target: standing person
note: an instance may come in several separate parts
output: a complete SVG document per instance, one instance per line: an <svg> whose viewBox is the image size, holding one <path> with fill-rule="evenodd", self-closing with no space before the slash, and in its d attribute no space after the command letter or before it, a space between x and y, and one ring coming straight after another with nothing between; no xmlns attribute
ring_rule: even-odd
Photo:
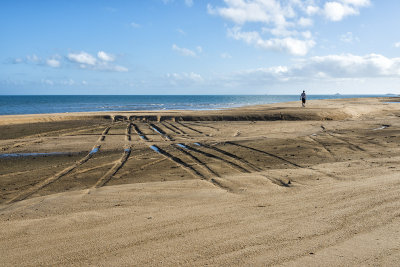
<svg viewBox="0 0 400 267"><path fill-rule="evenodd" d="M301 95L302 107L305 107L306 99L306 95L304 89L303 92Z"/></svg>

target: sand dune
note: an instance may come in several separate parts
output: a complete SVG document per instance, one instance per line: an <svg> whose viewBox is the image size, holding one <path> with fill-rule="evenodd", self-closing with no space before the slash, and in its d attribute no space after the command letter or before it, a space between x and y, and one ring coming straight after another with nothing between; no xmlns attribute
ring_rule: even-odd
<svg viewBox="0 0 400 267"><path fill-rule="evenodd" d="M400 154L400 105L387 103L387 99L372 98L310 101L308 108L299 108L299 102L239 108L230 110L197 112L189 111L97 113L17 116L0 116L0 154L66 152L60 155L15 157L0 157L0 240L2 265L132 265L176 266L233 265L336 266L373 265L396 266L400 259L400 174L399 170Z"/></svg>

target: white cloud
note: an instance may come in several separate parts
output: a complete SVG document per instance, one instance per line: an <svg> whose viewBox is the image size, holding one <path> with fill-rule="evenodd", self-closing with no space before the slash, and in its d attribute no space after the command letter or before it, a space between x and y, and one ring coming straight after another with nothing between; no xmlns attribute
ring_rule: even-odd
<svg viewBox="0 0 400 267"><path fill-rule="evenodd" d="M67 57L69 61L78 65L82 69L87 69L104 71L127 72L128 68L122 66L116 65L110 63L115 60L114 56L103 51L99 51L97 54L98 59L88 53L81 51L83 52L77 53L70 53Z"/></svg>
<svg viewBox="0 0 400 267"><path fill-rule="evenodd" d="M329 20L334 21L339 21L343 19L345 17L351 15L358 15L359 13L359 8L361 7L365 7L370 5L370 1L368 0L343 0L339 1L329 2L325 3L324 8L324 14Z"/></svg>
<svg viewBox="0 0 400 267"><path fill-rule="evenodd" d="M51 67L56 68L60 67L60 63L61 65L60 61L54 58L50 58L52 59L47 59L46 62L47 65Z"/></svg>
<svg viewBox="0 0 400 267"><path fill-rule="evenodd" d="M289 37L278 39L280 38L274 38L265 40L261 37L259 33L255 31L251 32L243 32L240 28L236 27L227 32L229 36L237 40L242 40L249 44L251 44L264 49L270 49L287 52L293 55L302 56L306 55L311 48L316 44L312 39L306 40L302 40Z"/></svg>
<svg viewBox="0 0 400 267"><path fill-rule="evenodd" d="M398 42L393 45L397 48L400 48L400 42Z"/></svg>
<svg viewBox="0 0 400 267"><path fill-rule="evenodd" d="M313 21L309 18L307 18L301 17L298 21L298 25L304 27L308 27L313 25Z"/></svg>
<svg viewBox="0 0 400 267"><path fill-rule="evenodd" d="M359 38L354 36L352 32L348 32L340 36L340 40L343 42L350 43L352 43L356 41L358 42L359 40Z"/></svg>
<svg viewBox="0 0 400 267"><path fill-rule="evenodd" d="M343 3L353 5L358 7L362 7L369 6L371 4L370 1L371 0L342 0Z"/></svg>
<svg viewBox="0 0 400 267"><path fill-rule="evenodd" d="M320 8L318 6L310 5L306 7L306 14L310 16L317 14L320 10Z"/></svg>
<svg viewBox="0 0 400 267"><path fill-rule="evenodd" d="M86 52L82 51L78 53L70 53L64 58L59 55L54 55L45 59L43 59L34 54L26 56L26 58L17 58L10 60L10 63L15 64L31 64L41 66L46 66L54 68L58 68L64 65L66 59L67 60L74 65L82 69L98 70L103 71L123 72L127 72L128 68L118 65L112 64L113 61L115 61L115 56L100 50L97 54L97 58Z"/></svg>
<svg viewBox="0 0 400 267"><path fill-rule="evenodd" d="M107 70L119 72L127 72L128 70L128 68L122 66L116 65L114 66L109 66L106 68L104 69Z"/></svg>
<svg viewBox="0 0 400 267"><path fill-rule="evenodd" d="M225 52L220 55L222 57L220 58L227 59L232 58L232 56L228 53Z"/></svg>
<svg viewBox="0 0 400 267"><path fill-rule="evenodd" d="M354 8L350 6L337 2L327 2L324 7L324 11L325 15L329 20L334 21L338 21L342 20L345 16L358 14L358 11Z"/></svg>
<svg viewBox="0 0 400 267"><path fill-rule="evenodd" d="M65 85L70 85L71 86L75 84L75 81L72 79L67 79L69 80L64 80L60 81L60 84Z"/></svg>
<svg viewBox="0 0 400 267"><path fill-rule="evenodd" d="M49 79L43 79L40 81L44 84L52 86L54 85L54 81L53 81Z"/></svg>
<svg viewBox="0 0 400 267"><path fill-rule="evenodd" d="M317 56L300 60L292 66L281 66L270 68L259 69L250 71L246 71L246 73L263 73L269 76L274 76L278 75L282 78L294 78L303 79L327 77L332 78L364 78L373 77L377 78L382 77L400 77L400 58L388 58L382 55L376 54L370 54L363 56L348 54L339 55Z"/></svg>
<svg viewBox="0 0 400 267"><path fill-rule="evenodd" d="M274 93L284 92L297 92L299 86L313 87L316 93L334 93L338 92L343 93L377 93L390 88L382 88L382 85L390 86L394 86L390 91L394 88L399 88L398 84L400 80L400 58L388 58L382 55L376 54L371 54L360 56L349 54L342 54L340 55L332 55L317 57L310 57L302 59L297 59L293 64L285 66L281 65L263 68L251 69L219 74L215 73L207 77L203 77L197 82L190 79L188 74L169 74L168 79L170 84L187 88L188 87L197 85L201 88L219 88L221 92L231 92L243 93L243 87L252 92L263 93L274 91Z"/></svg>
<svg viewBox="0 0 400 267"><path fill-rule="evenodd" d="M216 14L233 21L238 24L243 24L247 22L254 22L273 23L277 25L285 24L285 16L289 16L288 12L281 8L280 3L274 0L262 1L255 0L255 1L231 0L226 0L227 7L220 7L214 8L210 5L208 5L208 12L211 14Z"/></svg>
<svg viewBox="0 0 400 267"><path fill-rule="evenodd" d="M28 55L27 57L27 61L35 63L37 63L41 62L41 58L40 58L35 54L31 55Z"/></svg>
<svg viewBox="0 0 400 267"><path fill-rule="evenodd" d="M188 7L192 7L194 3L194 1L192 0L183 0L183 3ZM169 4L175 2L175 0L160 0L165 4Z"/></svg>
<svg viewBox="0 0 400 267"><path fill-rule="evenodd" d="M20 58L16 58L12 60L12 63L15 64L23 63L24 61L24 60Z"/></svg>
<svg viewBox="0 0 400 267"><path fill-rule="evenodd" d="M60 57L59 55L54 55L46 59L43 59L35 54L31 55L27 55L26 58L16 58L11 61L14 64L31 64L41 66L47 66L51 67L56 68L60 67L61 64Z"/></svg>
<svg viewBox="0 0 400 267"><path fill-rule="evenodd" d="M91 55L83 51L79 53L72 53L68 54L67 58L72 62L83 64L95 66L97 62L96 58Z"/></svg>
<svg viewBox="0 0 400 267"><path fill-rule="evenodd" d="M204 81L203 77L199 74L192 72L188 73L168 73L166 76L166 77L168 81L171 85L193 85L193 83L203 83Z"/></svg>
<svg viewBox="0 0 400 267"><path fill-rule="evenodd" d="M179 47L175 44L172 45L172 50L173 50L184 56L196 57L197 55L195 51L185 48L183 48Z"/></svg>
<svg viewBox="0 0 400 267"><path fill-rule="evenodd" d="M99 51L97 55L98 58L104 61L111 62L115 60L115 57L113 55L105 53L104 51Z"/></svg>
<svg viewBox="0 0 400 267"><path fill-rule="evenodd" d="M359 81L363 80L376 81L380 79L400 79L400 58L388 58L382 55L376 54L371 54L360 56L349 54L343 54L341 55L334 55L310 57L305 59L297 60L292 66L277 66L262 68L243 70L225 74L221 74L203 79L203 83L210 84L214 86L237 88L265 88L265 84L272 85L276 84L281 85L287 84L293 86L293 84L308 83L314 81L316 85L334 84L341 81ZM178 74L176 78L182 78Z"/></svg>
<svg viewBox="0 0 400 267"><path fill-rule="evenodd" d="M184 0L186 6L190 7L193 6L193 0Z"/></svg>
<svg viewBox="0 0 400 267"><path fill-rule="evenodd" d="M345 17L351 15L358 15L360 8L371 5L369 0L337 0L327 2L310 0L224 0L224 6L213 6L208 4L207 8L209 14L221 17L234 23L234 26L228 29L228 36L237 40L241 40L257 47L287 52L293 55L303 56L308 53L311 48L315 46L315 42L310 31L304 31L304 28L313 26L313 19L310 17L317 15L323 16L332 21L340 21ZM249 30L248 24L251 24L251 30ZM231 29L241 29L239 32Z"/></svg>

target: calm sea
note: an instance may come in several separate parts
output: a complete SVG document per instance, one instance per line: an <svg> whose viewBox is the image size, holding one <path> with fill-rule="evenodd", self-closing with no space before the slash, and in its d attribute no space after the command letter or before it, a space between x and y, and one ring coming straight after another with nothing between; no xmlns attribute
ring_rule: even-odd
<svg viewBox="0 0 400 267"><path fill-rule="evenodd" d="M248 105L252 105L295 101L299 101L299 95L108 95L82 95L56 96L0 96L0 115L29 114L54 113L77 112L100 111L120 111L143 110L207 110L238 107ZM308 100L317 99L331 99L361 97L369 97L386 96L384 95L308 95Z"/></svg>

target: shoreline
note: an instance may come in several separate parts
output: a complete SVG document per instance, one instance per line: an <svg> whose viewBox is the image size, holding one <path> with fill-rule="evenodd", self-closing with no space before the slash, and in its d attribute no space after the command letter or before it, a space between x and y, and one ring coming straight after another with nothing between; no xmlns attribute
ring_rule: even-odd
<svg viewBox="0 0 400 267"><path fill-rule="evenodd" d="M153 100L151 96L126 96L127 99L117 98L120 96L83 96L87 98L82 98L78 96L55 96L48 95L44 96L38 96L38 100L29 99L21 100L14 100L10 99L6 105L5 99L0 99L0 113L2 115L52 114L84 112L82 113L105 112L127 112L136 111L140 112L147 111L203 111L220 110L238 108L255 105L272 104L276 104L294 101L298 101L298 95L247 95L239 96L235 95L207 96L187 96L183 95L173 96L155 96ZM312 100L347 99L352 98L389 98L394 96L382 95L347 95L341 99L334 95L309 95L307 99ZM88 109L88 111L76 111L79 109ZM60 97L67 97L67 100L63 101ZM26 98L26 96L9 96L16 97ZM71 109L74 105L75 110Z"/></svg>
<svg viewBox="0 0 400 267"><path fill-rule="evenodd" d="M183 120L191 118L194 120L233 120L232 116L236 117L240 120L249 120L241 117L240 112L249 116L253 116L252 120L277 120L281 119L281 113L283 116L287 115L286 119L293 120L301 120L305 118L308 120L341 119L350 116L344 112L338 112L338 107L329 108L331 102L343 102L349 104L349 102L360 101L364 103L387 104L391 102L398 102L400 97L389 97L380 97L333 99L321 100L308 100L306 109L298 109L299 105L298 101L258 105L250 105L233 108L228 108L212 110L146 110L124 111L105 111L83 112L48 113L30 114L0 115L0 125L58 121L79 119L83 120L88 119L110 119L114 116L133 116L138 115L146 117L149 120L156 120L169 119L179 117ZM320 115L315 112L311 115L309 111L309 117L305 116L310 107L313 109L318 108L322 111L333 112L333 119L326 115ZM272 112L274 108L286 109L279 112L280 113ZM259 116L263 111L267 116ZM353 102L351 106L357 106ZM295 115L298 111L299 116Z"/></svg>

